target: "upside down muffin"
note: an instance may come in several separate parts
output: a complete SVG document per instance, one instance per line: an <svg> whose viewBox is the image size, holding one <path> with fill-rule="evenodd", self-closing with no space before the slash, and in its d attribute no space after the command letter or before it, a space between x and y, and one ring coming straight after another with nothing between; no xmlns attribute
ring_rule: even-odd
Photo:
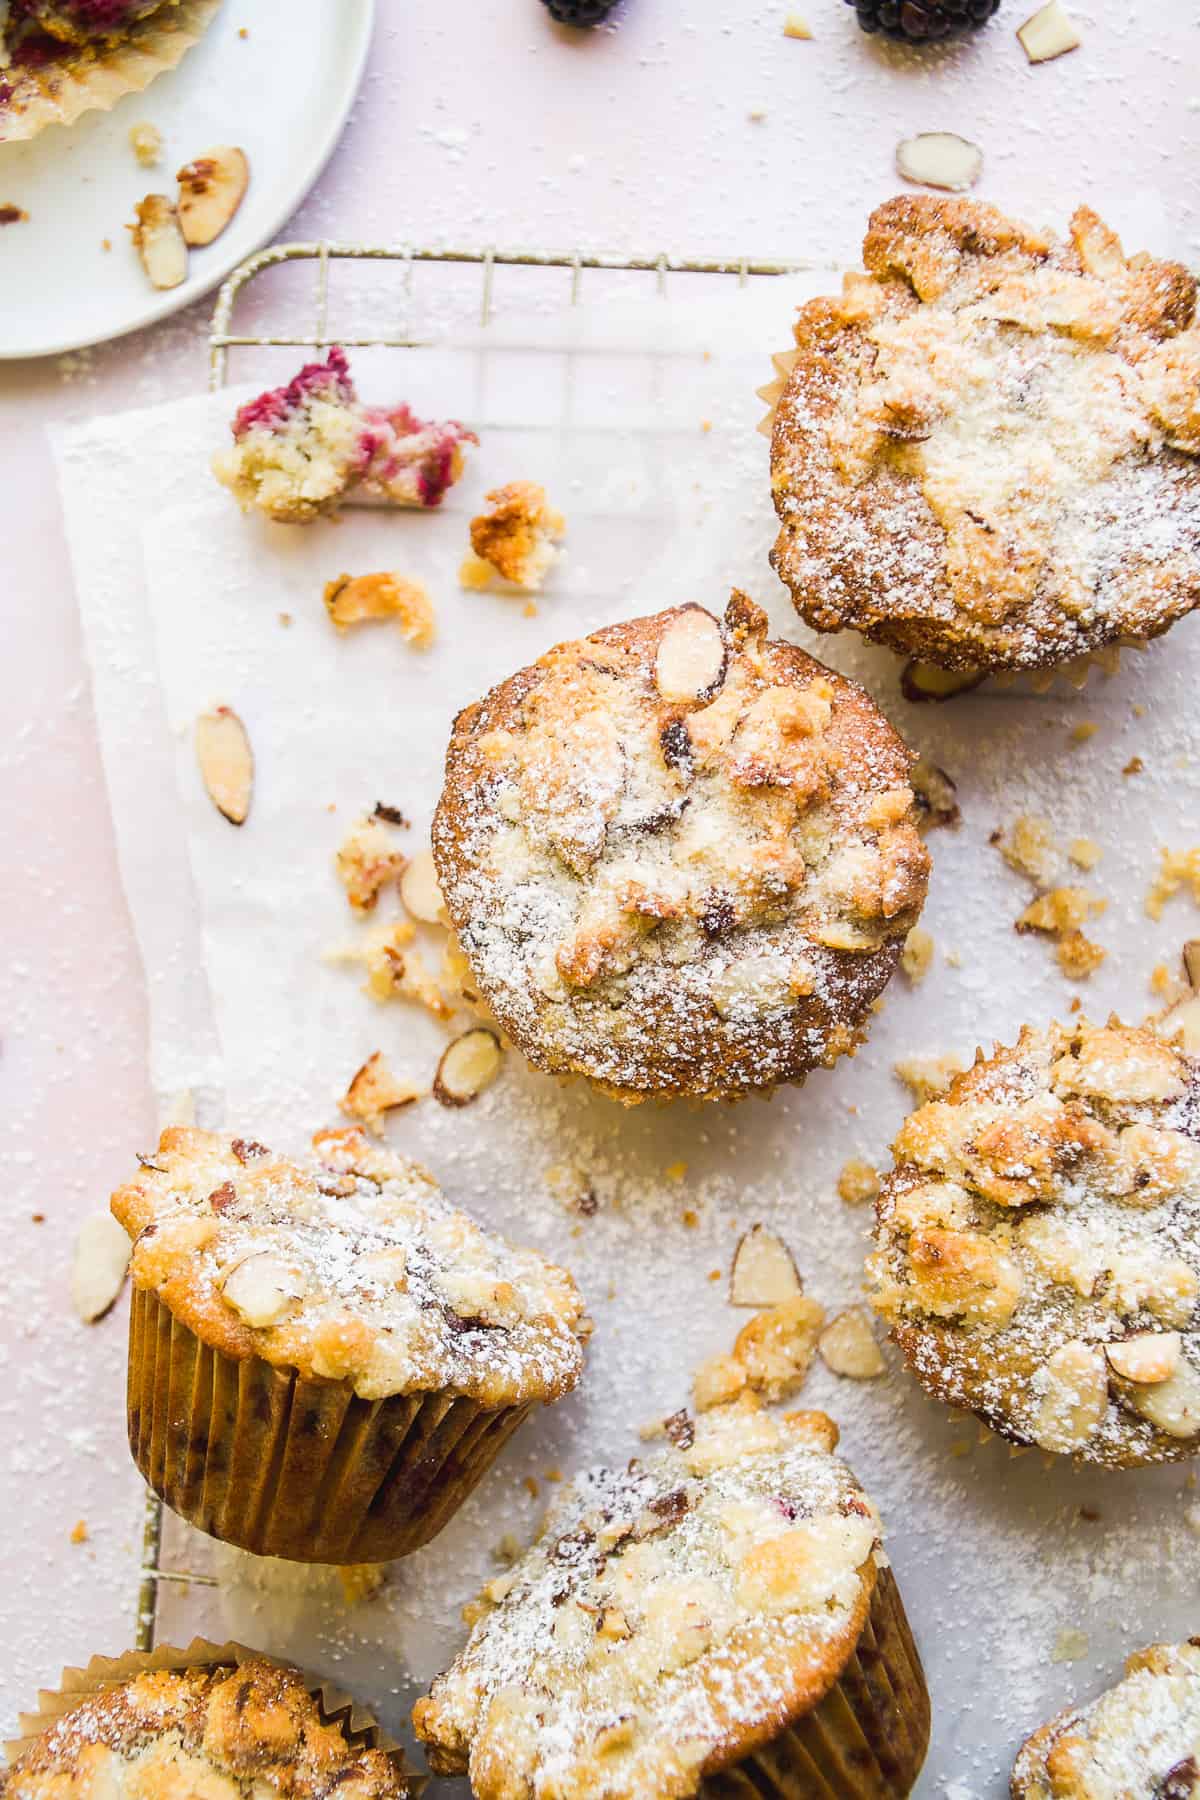
<svg viewBox="0 0 1200 1800"><path fill-rule="evenodd" d="M532 1251L515 1249L454 1210L421 1167L371 1144L356 1130L321 1132L314 1140L316 1162L298 1163L248 1139L170 1128L134 1180L113 1195L112 1210L133 1240L127 1420L132 1454L147 1483L181 1516L212 1535L260 1554L331 1563L379 1561L409 1553L437 1535L535 1404L553 1402L578 1384L589 1323L571 1276Z"/></svg>
<svg viewBox="0 0 1200 1800"><path fill-rule="evenodd" d="M852 628L900 652L953 670L1043 669L1162 633L1200 601L1200 340L1196 280L1182 265L1125 253L1113 232L1086 206L1076 210L1065 242L972 200L909 196L890 200L872 214L864 243L865 270L846 275L842 296L813 300L797 315L794 360L776 411L771 448L772 488L781 526L771 559L807 623L824 632Z"/></svg>
<svg viewBox="0 0 1200 1800"><path fill-rule="evenodd" d="M789 644L768 639L766 615L736 591L721 622L699 606L678 607L559 646L463 711L455 722L432 836L444 899L481 992L504 1029L538 1069L584 1076L630 1102L652 1094L730 1097L793 1080L855 1048L924 901L929 868L907 779L913 757L862 689Z"/></svg>
<svg viewBox="0 0 1200 1800"><path fill-rule="evenodd" d="M1031 1736L1018 1755L1011 1782L1012 1800L1189 1800L1200 1791L1200 1638L1178 1645L1155 1644L1128 1658L1124 1679L1087 1706L1066 1708Z"/></svg>
<svg viewBox="0 0 1200 1800"><path fill-rule="evenodd" d="M1082 1022L1022 1032L1015 1047L998 1049L953 1082L946 1099L923 1106L906 1120L893 1147L896 1162L877 1199L876 1250L869 1263L874 1299L917 1378L936 1397L973 1411L1004 1437L1095 1463L1129 1467L1194 1456L1200 1440L1200 1062L1142 1029Z"/></svg>
<svg viewBox="0 0 1200 1800"><path fill-rule="evenodd" d="M744 1800L822 1795L825 1800L902 1800L918 1776L929 1737L929 1705L920 1662L880 1539L880 1520L850 1471L832 1455L838 1430L821 1412L773 1416L744 1400L702 1415L692 1440L622 1468L584 1472L567 1488L526 1557L488 1587L467 1616L475 1621L468 1643L413 1713L435 1773L468 1775L477 1800Z"/></svg>
<svg viewBox="0 0 1200 1800"><path fill-rule="evenodd" d="M397 1800L414 1791L405 1776L402 1759L376 1746L377 1730L361 1730L347 1717L328 1718L298 1671L253 1657L234 1666L209 1663L179 1668L148 1668L96 1687L42 1730L11 1768L0 1774L0 1800L121 1800L122 1796L176 1800L186 1795L222 1800L320 1800L335 1790L346 1800Z"/></svg>

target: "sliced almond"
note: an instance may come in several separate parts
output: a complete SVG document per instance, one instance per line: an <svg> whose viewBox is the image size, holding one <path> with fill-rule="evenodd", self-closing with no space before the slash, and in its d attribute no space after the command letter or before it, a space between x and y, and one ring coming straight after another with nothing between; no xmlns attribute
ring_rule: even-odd
<svg viewBox="0 0 1200 1800"><path fill-rule="evenodd" d="M710 697L722 683L726 662L726 646L717 621L699 606L689 606L672 621L660 638L655 661L655 681L660 696L670 703L683 703Z"/></svg>
<svg viewBox="0 0 1200 1800"><path fill-rule="evenodd" d="M70 1277L70 1290L73 1306L80 1319L87 1323L95 1323L112 1307L121 1292L131 1254L131 1242L125 1230L108 1211L92 1215L84 1221L77 1235Z"/></svg>
<svg viewBox="0 0 1200 1800"><path fill-rule="evenodd" d="M834 1317L818 1338L817 1348L824 1362L833 1373L853 1379L872 1379L884 1374L886 1366L864 1308L856 1306L847 1309Z"/></svg>
<svg viewBox="0 0 1200 1800"><path fill-rule="evenodd" d="M901 690L905 698L913 703L943 702L980 685L985 676L977 672L948 670L913 659L904 665L900 677Z"/></svg>
<svg viewBox="0 0 1200 1800"><path fill-rule="evenodd" d="M1046 1362L1047 1382L1039 1409L1033 1437L1040 1447L1055 1453L1069 1454L1084 1447L1102 1422L1108 1406L1107 1364L1101 1349L1080 1340L1072 1340L1060 1346Z"/></svg>
<svg viewBox="0 0 1200 1800"><path fill-rule="evenodd" d="M188 271L188 249L174 204L165 194L149 194L135 207L136 223L130 228L133 244L151 283L156 289L168 290L180 285L186 278Z"/></svg>
<svg viewBox="0 0 1200 1800"><path fill-rule="evenodd" d="M278 1322L306 1292L306 1284L297 1271L288 1267L269 1253L253 1254L237 1264L225 1280L221 1291L224 1299L246 1324L253 1328L266 1328Z"/></svg>
<svg viewBox="0 0 1200 1800"><path fill-rule="evenodd" d="M228 821L237 826L244 824L250 810L254 776L254 759L247 733L239 716L229 707L221 706L198 717L195 729L195 744L198 762L206 790L217 809Z"/></svg>
<svg viewBox="0 0 1200 1800"><path fill-rule="evenodd" d="M1048 4L1044 5L1018 28L1016 34L1030 62L1034 64L1053 59L1078 47L1082 42L1081 34L1058 0L1048 0Z"/></svg>
<svg viewBox="0 0 1200 1800"><path fill-rule="evenodd" d="M1183 1050L1192 1054L1200 1054L1200 994L1193 994L1175 1003L1156 1019L1154 1027L1158 1036L1171 1043L1178 1041Z"/></svg>
<svg viewBox="0 0 1200 1800"><path fill-rule="evenodd" d="M1179 1365L1183 1340L1178 1332L1147 1332L1136 1334L1127 1339L1106 1345L1105 1353L1112 1371L1125 1380L1145 1385L1162 1383L1174 1375Z"/></svg>
<svg viewBox="0 0 1200 1800"><path fill-rule="evenodd" d="M982 170L984 156L976 145L954 133L928 132L901 141L896 150L897 172L908 181L953 192L965 191L975 184Z"/></svg>
<svg viewBox="0 0 1200 1800"><path fill-rule="evenodd" d="M757 1222L740 1240L736 1249L730 1275L729 1300L731 1305L760 1309L776 1305L801 1293L803 1285L790 1250L772 1230Z"/></svg>
<svg viewBox="0 0 1200 1800"><path fill-rule="evenodd" d="M957 826L962 818L957 799L957 788L952 778L940 767L922 758L913 766L909 778L918 814L917 825L920 830Z"/></svg>
<svg viewBox="0 0 1200 1800"><path fill-rule="evenodd" d="M182 234L187 244L198 247L210 244L223 232L238 211L248 186L249 168L244 152L234 146L220 146L204 153L183 166L176 174L179 185L178 214Z"/></svg>
<svg viewBox="0 0 1200 1800"><path fill-rule="evenodd" d="M1164 1433L1177 1438L1189 1438L1200 1434L1200 1372L1190 1360L1181 1356L1176 1372L1163 1382L1147 1385L1136 1385L1122 1391L1122 1399L1135 1411Z"/></svg>
<svg viewBox="0 0 1200 1800"><path fill-rule="evenodd" d="M399 886L401 899L407 911L418 921L429 924L447 924L448 917L438 881L432 852L425 848L414 855L401 875Z"/></svg>
<svg viewBox="0 0 1200 1800"><path fill-rule="evenodd" d="M394 1076L380 1052L375 1052L356 1072L339 1104L344 1113L361 1121L370 1132L381 1133L386 1112L412 1103L423 1096L424 1089Z"/></svg>
<svg viewBox="0 0 1200 1800"><path fill-rule="evenodd" d="M476 1027L466 1032L452 1042L443 1053L434 1079L433 1092L436 1099L445 1106L458 1107L470 1104L494 1081L501 1067L502 1051L497 1035L487 1027Z"/></svg>
<svg viewBox="0 0 1200 1800"><path fill-rule="evenodd" d="M1200 996L1200 939L1186 941L1182 950L1182 958L1187 978L1194 992Z"/></svg>

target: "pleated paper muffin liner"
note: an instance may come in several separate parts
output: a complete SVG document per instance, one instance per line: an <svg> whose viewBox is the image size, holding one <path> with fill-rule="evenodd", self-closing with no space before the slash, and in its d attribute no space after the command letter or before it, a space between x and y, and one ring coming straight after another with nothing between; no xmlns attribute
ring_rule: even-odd
<svg viewBox="0 0 1200 1800"><path fill-rule="evenodd" d="M489 1409L468 1398L422 1392L369 1401L355 1395L349 1382L307 1379L296 1370L278 1369L259 1357L238 1360L204 1343L149 1290L135 1289L131 1303L127 1395L129 1439L133 1458L150 1487L171 1509L203 1532L254 1553L328 1564L379 1562L407 1555L435 1537L470 1494L529 1411L530 1404Z"/></svg>
<svg viewBox="0 0 1200 1800"><path fill-rule="evenodd" d="M62 59L52 59L40 67L11 65L2 78L8 96L0 103L0 142L28 141L50 124L69 125L88 110L109 110L126 94L144 89L160 74L176 66L203 33L220 7L221 0L174 0L163 9L164 18L152 17L130 27L127 35L109 49L76 48L64 44Z"/></svg>
<svg viewBox="0 0 1200 1800"><path fill-rule="evenodd" d="M1032 695L1043 696L1059 682L1076 691L1083 689L1094 671L1110 678L1120 671L1122 650L1145 651L1145 639L1124 638L1088 654L1047 667L1035 669L963 670L946 671L924 658L911 658L905 663L903 684L907 697L943 701L977 687L983 680L991 680L997 687L1010 688L1021 682ZM754 391L769 408L756 429L769 440L772 436L779 403L800 353L794 348L771 355L773 379ZM949 692L913 693L920 688L920 670L930 669L935 675L949 675L952 685Z"/></svg>
<svg viewBox="0 0 1200 1800"><path fill-rule="evenodd" d="M281 1667L295 1666L232 1641L219 1645L199 1637L183 1649L163 1645L149 1652L130 1651L115 1657L93 1656L85 1666L64 1668L58 1688L39 1690L35 1711L19 1714L19 1736L3 1745L11 1766L62 1717L93 1696L148 1672L238 1666L250 1660L266 1661ZM354 1749L380 1749L392 1761L409 1797L419 1795L426 1782L410 1772L402 1745L382 1730L373 1714L337 1686L300 1672L306 1688L316 1702L323 1723L335 1726Z"/></svg>
<svg viewBox="0 0 1200 1800"><path fill-rule="evenodd" d="M836 1682L816 1707L726 1770L707 1778L697 1791L697 1800L904 1800L914 1786L926 1756L930 1732L930 1704L921 1663L893 1574L886 1568L879 1573L868 1617L857 1645Z"/></svg>

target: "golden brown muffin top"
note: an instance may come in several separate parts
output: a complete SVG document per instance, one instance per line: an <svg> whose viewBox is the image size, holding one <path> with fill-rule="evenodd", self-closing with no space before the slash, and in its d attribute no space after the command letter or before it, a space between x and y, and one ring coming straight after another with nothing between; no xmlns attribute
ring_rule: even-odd
<svg viewBox="0 0 1200 1800"><path fill-rule="evenodd" d="M251 1140L188 1129L169 1129L136 1178L112 1197L112 1210L134 1240L131 1271L135 1286L154 1291L170 1311L205 1342L234 1358L258 1357L309 1376L347 1381L366 1400L429 1390L467 1396L491 1408L557 1398L576 1385L589 1324L572 1277L533 1251L515 1249L450 1207L431 1176L417 1165L369 1143L358 1130L321 1132L314 1139L317 1163L304 1166Z"/></svg>
<svg viewBox="0 0 1200 1800"><path fill-rule="evenodd" d="M1066 1708L1033 1735L1018 1755L1011 1782L1012 1800L1187 1800L1200 1789L1200 1638L1178 1645L1153 1645L1127 1659L1125 1678L1088 1706Z"/></svg>
<svg viewBox="0 0 1200 1800"><path fill-rule="evenodd" d="M878 1518L850 1472L830 1454L837 1430L822 1413L773 1417L745 1399L697 1419L694 1441L619 1470L596 1470L577 1477L551 1512L537 1542L514 1568L484 1589L469 1642L413 1714L437 1773L467 1773L478 1800L580 1800L603 1793L610 1800L669 1800L695 1794L703 1777L734 1762L817 1704L836 1680L859 1639L877 1577Z"/></svg>
<svg viewBox="0 0 1200 1800"><path fill-rule="evenodd" d="M1142 1029L1083 1022L1022 1031L1016 1047L1000 1049L954 1081L945 1100L924 1105L906 1120L893 1147L896 1163L877 1200L877 1248L869 1264L876 1308L888 1319L913 1371L937 1397L974 1410L1007 1436L1092 1462L1131 1465L1192 1456L1200 1443L1200 1062Z"/></svg>
<svg viewBox="0 0 1200 1800"><path fill-rule="evenodd" d="M432 837L440 884L475 978L499 1022L539 1068L585 1074L625 1099L656 1092L720 1097L795 1079L853 1047L924 900L928 869L908 780L912 757L863 690L786 643L768 640L766 615L736 592L721 623L698 605L673 608L559 646L458 715Z"/></svg>
<svg viewBox="0 0 1200 1800"><path fill-rule="evenodd" d="M2 1800L178 1800L181 1795L203 1796L203 1800L322 1800L336 1789L340 1800L395 1800L410 1790L393 1757L378 1749L354 1746L336 1724L326 1722L298 1672L253 1659L239 1666L148 1672L86 1698L40 1736L14 1767L0 1776Z"/></svg>
<svg viewBox="0 0 1200 1800"><path fill-rule="evenodd" d="M847 275L841 297L815 300L801 310L795 329L797 357L777 410L772 446L772 487L782 526L772 558L807 621L821 631L853 627L898 650L953 668L1038 668L1163 631L1200 601L1200 325L1196 318L1196 280L1180 265L1124 253L1118 239L1088 207L1075 211L1067 241L1028 228L978 201L911 196L890 200L872 214L864 244L865 271Z"/></svg>

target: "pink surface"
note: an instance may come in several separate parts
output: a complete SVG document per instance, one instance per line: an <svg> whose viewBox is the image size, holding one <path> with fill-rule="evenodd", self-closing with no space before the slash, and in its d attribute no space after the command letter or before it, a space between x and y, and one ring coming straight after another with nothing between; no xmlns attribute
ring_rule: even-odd
<svg viewBox="0 0 1200 1800"><path fill-rule="evenodd" d="M1032 6L1006 0L996 24L966 48L914 58L861 39L842 0L742 5L733 0L625 0L612 29L581 36L552 28L537 0L383 0L364 91L333 163L283 236L694 254L852 257L867 208L899 186L891 167L896 140L917 130L958 129L983 147L982 196L1058 222L1079 197L1110 211L1128 241L1200 261L1200 184L1192 151L1200 109L1200 32L1192 7L1131 7L1128 0L1068 0L1085 33L1084 49L1057 63L1030 70L1011 32ZM178 320L86 355L0 370L5 632L0 694L8 727L0 757L0 812L7 828L0 883L5 949L0 1013L3 1201L7 1221L2 1334L7 1651L0 1677L0 1727L66 1662L131 1641L141 1495L125 1453L121 1399L124 1307L95 1329L75 1322L66 1289L75 1223L100 1204L153 1135L140 974L117 877L68 565L43 426L196 391L204 382L207 302ZM782 37L787 9L809 19L812 43ZM88 1542L68 1541L77 1519L87 1520Z"/></svg>

